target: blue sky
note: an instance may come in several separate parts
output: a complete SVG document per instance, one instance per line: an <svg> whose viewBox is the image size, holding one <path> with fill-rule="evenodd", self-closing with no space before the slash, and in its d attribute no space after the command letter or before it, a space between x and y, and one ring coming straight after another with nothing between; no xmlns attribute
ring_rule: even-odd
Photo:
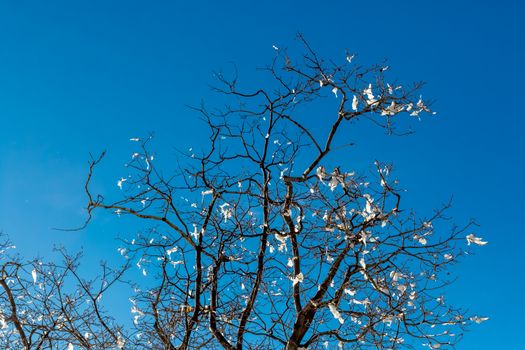
<svg viewBox="0 0 525 350"><path fill-rule="evenodd" d="M272 46L292 46L299 30L323 56L335 59L351 49L363 64L381 62L388 57L392 76L402 81L426 80L425 97L435 99L434 108L439 114L415 124L416 134L402 138L387 138L377 132L367 137L354 135L357 145L350 158L364 168L375 159L395 162L397 175L408 190L405 205L428 212L454 195L453 214L459 224L473 217L480 223L479 235L491 243L453 270L460 280L447 291L449 299L491 319L468 333L458 349L517 348L520 344L521 319L525 309L522 298L524 262L522 250L525 242L520 201L525 195L522 178L525 167L524 114L520 105L525 56L522 19L525 6L518 1L351 1L260 1L140 2L136 1L36 2L4 1L0 3L0 230L9 234L21 252L29 256L48 253L53 244L63 244L72 249L85 248L87 265L116 253L115 235L134 234L130 222L101 215L84 232L59 232L51 227L71 227L83 222L85 201L83 190L89 154L109 150L96 185L103 191L117 191L116 184L133 149L128 138L155 132L155 151L165 161L175 156L174 147L185 148L201 145L203 125L185 104L221 103L210 91L214 71L236 64L246 86L260 82L254 68L267 64L274 54Z"/></svg>

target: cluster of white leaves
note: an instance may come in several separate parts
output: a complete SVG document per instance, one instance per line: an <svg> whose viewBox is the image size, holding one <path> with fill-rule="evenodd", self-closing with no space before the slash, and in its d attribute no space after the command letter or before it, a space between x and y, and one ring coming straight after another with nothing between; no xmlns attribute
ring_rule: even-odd
<svg viewBox="0 0 525 350"><path fill-rule="evenodd" d="M393 116L401 112L405 109L405 106L401 104L397 104L395 101L392 101L390 105L385 108L381 111L381 115L386 116Z"/></svg>
<svg viewBox="0 0 525 350"><path fill-rule="evenodd" d="M195 239L197 240L199 237L199 231L197 226L198 225L194 223L193 226L194 229L193 232L190 233L194 238Z"/></svg>
<svg viewBox="0 0 525 350"><path fill-rule="evenodd" d="M325 252L326 260L328 263L332 263L334 260L334 259L329 253L327 249Z"/></svg>
<svg viewBox="0 0 525 350"><path fill-rule="evenodd" d="M358 109L358 99L354 94L352 101L352 109L353 111L357 111Z"/></svg>
<svg viewBox="0 0 525 350"><path fill-rule="evenodd" d="M388 314L382 315L381 319L383 323L384 323L389 327L391 327L393 322L397 320L402 320L404 314L402 313L401 313L394 315Z"/></svg>
<svg viewBox="0 0 525 350"><path fill-rule="evenodd" d="M408 277L404 274L398 271L394 270L392 270L389 275L391 279L393 282L397 282L398 280L407 278Z"/></svg>
<svg viewBox="0 0 525 350"><path fill-rule="evenodd" d="M219 206L220 212L224 220L224 222L227 222L233 215L233 210L230 205L229 203L224 203Z"/></svg>
<svg viewBox="0 0 525 350"><path fill-rule="evenodd" d="M286 252L287 250L287 242L288 236L286 235L282 235L276 232L275 237L278 242L279 240L278 251L282 252Z"/></svg>
<svg viewBox="0 0 525 350"><path fill-rule="evenodd" d="M326 178L328 177L328 174L323 166L319 166L316 170L316 174L319 179L323 184L325 179Z"/></svg>
<svg viewBox="0 0 525 350"><path fill-rule="evenodd" d="M117 185L121 191L123 187L123 183L128 180L125 178L121 178L117 181Z"/></svg>
<svg viewBox="0 0 525 350"><path fill-rule="evenodd" d="M294 286L299 283L302 283L304 280L304 276L302 272L293 277L290 277L291 282L292 280L292 285Z"/></svg>
<svg viewBox="0 0 525 350"><path fill-rule="evenodd" d="M413 103L402 104L392 100L387 107L381 108L380 112L382 116L394 116L404 111L411 114L410 116L418 117L423 112L435 114L437 113L431 111L425 104L421 97L415 104ZM371 82L363 91L361 95L367 106L374 108L378 107L382 96L375 96ZM394 87L387 83L388 93L390 96L397 90L403 88L400 86ZM358 97L354 95L352 102L352 110L356 112L359 102ZM382 68L382 71L387 70L389 66ZM334 94L336 94L338 90L334 90Z"/></svg>
<svg viewBox="0 0 525 350"><path fill-rule="evenodd" d="M483 241L482 238L478 237L477 238L474 234L470 234L466 236L467 244L470 245L471 243L482 246L487 244L488 243L487 241Z"/></svg>
<svg viewBox="0 0 525 350"><path fill-rule="evenodd" d="M133 318L133 323L137 326L140 319L140 318L144 316L144 312L138 308L135 300L130 298L129 300L131 303L132 304L130 312L134 315Z"/></svg>
<svg viewBox="0 0 525 350"><path fill-rule="evenodd" d="M451 254L447 253L443 255L444 259L447 260L453 260L454 256Z"/></svg>
<svg viewBox="0 0 525 350"><path fill-rule="evenodd" d="M479 324L488 320L490 319L487 317L473 316L469 318L471 321L476 323Z"/></svg>
<svg viewBox="0 0 525 350"><path fill-rule="evenodd" d="M371 300L370 302L369 298L365 298L364 300L353 299L352 298L351 303L358 305L361 305L365 307L366 309L371 304Z"/></svg>
<svg viewBox="0 0 525 350"><path fill-rule="evenodd" d="M416 241L422 245L426 245L428 243L427 238L429 236L433 234L433 227L431 222L423 222L422 225L422 229L425 231L418 233L414 234L412 238Z"/></svg>
<svg viewBox="0 0 525 350"><path fill-rule="evenodd" d="M203 191L202 190L201 194L203 198L207 195L209 195L213 194L213 190L211 189Z"/></svg>
<svg viewBox="0 0 525 350"><path fill-rule="evenodd" d="M413 239L417 241L422 245L426 245L427 243L427 239L423 236L416 234L413 237Z"/></svg>
<svg viewBox="0 0 525 350"><path fill-rule="evenodd" d="M179 248L177 246L173 246L173 247L166 250L166 254L168 257L168 259L171 259L171 255L176 252L178 252Z"/></svg>
<svg viewBox="0 0 525 350"><path fill-rule="evenodd" d="M343 188L347 186L346 178L354 176L355 172L345 173L341 173L337 167L332 173L328 173L324 167L325 166L319 166L316 170L316 175L321 183L326 184L325 181L328 181L328 185L331 191L334 191L340 184ZM312 192L313 189L309 190Z"/></svg>
<svg viewBox="0 0 525 350"><path fill-rule="evenodd" d="M437 113L431 111L425 104L421 97L415 104L413 103L402 104L392 100L389 106L381 109L381 115L386 116L393 116L402 112L405 111L412 116L418 117L423 112L435 114ZM361 96L364 100L366 105L374 108L378 106L381 98L381 96L375 96L374 93L372 84L370 82L369 85L363 89ZM351 107L354 112L358 112L359 99L355 94L352 99ZM393 95L395 91L401 89L403 86L392 86L387 83L388 94ZM320 88L334 82L329 78L319 79ZM337 99L339 90L339 88L334 86L331 91ZM381 68L381 72L387 70L389 67L388 66ZM346 57L351 57L349 63L354 56L353 55Z"/></svg>
<svg viewBox="0 0 525 350"><path fill-rule="evenodd" d="M344 320L336 306L332 303L330 303L329 302L328 307L334 318L340 322L342 324L344 324Z"/></svg>
<svg viewBox="0 0 525 350"><path fill-rule="evenodd" d="M363 94L365 95L366 104L369 106L375 106L378 102L378 101L375 97L372 90L372 84L369 84L369 86L363 90Z"/></svg>
<svg viewBox="0 0 525 350"><path fill-rule="evenodd" d="M126 343L124 338L123 338L121 334L119 334L117 338L117 344L116 344L118 349L123 349L125 345L125 343Z"/></svg>
<svg viewBox="0 0 525 350"><path fill-rule="evenodd" d="M370 221L375 219L377 216L381 215L381 211L380 208L374 205L374 199L368 194L362 194L366 201L365 206L365 207L361 214L366 221Z"/></svg>

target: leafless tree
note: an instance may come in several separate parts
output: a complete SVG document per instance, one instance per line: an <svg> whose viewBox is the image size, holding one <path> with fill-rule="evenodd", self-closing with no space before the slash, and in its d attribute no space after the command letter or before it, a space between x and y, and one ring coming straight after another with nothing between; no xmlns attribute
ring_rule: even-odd
<svg viewBox="0 0 525 350"><path fill-rule="evenodd" d="M222 109L195 108L210 129L208 146L183 153L177 170L167 175L157 165L150 139L132 139L138 147L128 165L130 175L117 181L123 196L113 200L92 192L90 183L103 156L91 160L86 186L89 220L100 209L152 224L150 229L126 241L120 251L126 263L114 271L103 265L103 275L95 281L84 281L77 275L78 256L72 257L64 252L62 264L22 263L15 259L3 263L0 300L4 327L10 330L0 339L7 348L36 349L82 348L165 349L391 349L427 346L433 349L454 346L467 324L485 320L448 305L442 289L451 282L450 269L465 253L466 246L486 244L472 233L473 222L457 228L447 222L448 203L424 218L402 207L402 189L392 177L392 166L376 161L371 174L360 174L339 161L341 153L356 151L344 133L361 121L370 121L389 134L398 133L396 120L425 117L434 114L419 94L422 84L404 85L387 81L386 65L360 66L352 54L343 55L343 64L324 60L299 36L305 54L296 59L277 47L274 61L263 70L273 78L270 84L246 91L240 87L236 76L217 74L218 84L213 88L228 101ZM124 277L131 264L138 266L149 282L135 281L132 302L133 326L120 326L101 308L99 298L105 290ZM34 268L37 282L28 277Z"/></svg>
<svg viewBox="0 0 525 350"><path fill-rule="evenodd" d="M67 253L62 249L56 249L62 258L60 262L45 262L40 259L27 261L8 252L16 248L5 238L0 244L1 263L0 278L0 347L4 349L72 349L74 344L83 349L106 349L116 347L124 342L121 329L112 317L107 314L101 304L102 294L120 280L128 267L129 263L118 269L113 269L102 263L102 272L98 278L91 280L82 279L78 274L80 254L72 255Z"/></svg>

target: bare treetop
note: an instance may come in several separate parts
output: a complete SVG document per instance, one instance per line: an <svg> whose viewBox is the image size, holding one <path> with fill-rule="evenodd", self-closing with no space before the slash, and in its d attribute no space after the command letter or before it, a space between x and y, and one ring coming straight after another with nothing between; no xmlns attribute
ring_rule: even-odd
<svg viewBox="0 0 525 350"><path fill-rule="evenodd" d="M246 90L238 88L237 76L229 77L218 73L214 90L225 97L225 105L219 109L195 107L210 129L208 145L189 150L175 173L167 174L157 166L149 139L131 138L138 148L127 166L130 175L119 179L117 185L123 196L109 200L93 192L90 183L102 158L91 160L86 187L89 221L99 208L151 223L151 229L138 235L119 250L127 262L121 270L104 273L101 279L107 287L123 278L133 264L150 280L133 282L132 312L134 327L121 327L97 310L101 291L75 275L76 260L64 254L67 264L58 269L77 282L77 298L89 298L89 308L65 302L38 322L15 317L20 311L10 310L4 320L14 325L9 340L25 347L39 348L85 348L116 347L124 349L345 349L427 347L435 349L454 345L469 322L481 323L485 317L471 316L449 304L443 294L451 280L448 272L468 248L487 243L472 232L472 223L459 227L442 225L449 203L425 218L402 206L402 192L392 174L392 165L375 162L375 174L367 177L338 159L339 146L353 143L340 132L365 119L394 134L397 118L423 118L434 114L419 94L422 84L407 85L388 81L385 64L363 67L356 56L348 52L335 62L322 59L301 36L304 56L290 58L283 49L274 46L275 60L264 69L274 82ZM19 302L9 299L9 290L30 298L24 286L36 285L30 280L17 280L11 288L7 282L18 277L30 269L21 263L10 268L6 262L3 279L2 309L12 308ZM84 338L81 318L91 319L99 328L85 331L96 336ZM39 288L55 288L59 294L62 284L46 276ZM45 298L33 301L32 316L47 305ZM36 266L33 280L40 279L50 267ZM358 153L359 148L344 148ZM87 316L78 317L83 309Z"/></svg>

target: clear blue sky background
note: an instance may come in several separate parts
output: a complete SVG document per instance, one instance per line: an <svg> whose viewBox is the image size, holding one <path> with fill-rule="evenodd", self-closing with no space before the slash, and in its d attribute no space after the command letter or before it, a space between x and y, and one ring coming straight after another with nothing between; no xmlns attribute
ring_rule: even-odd
<svg viewBox="0 0 525 350"><path fill-rule="evenodd" d="M434 98L438 116L418 123L415 136L387 139L379 132L357 140L363 169L375 159L395 162L397 175L408 190L406 204L426 212L455 195L453 214L459 224L474 216L481 225L477 234L491 242L454 270L460 280L448 290L448 299L491 319L467 334L458 349L525 349L522 338L524 271L523 187L525 118L522 103L525 59L523 17L525 6L519 1L384 1L211 1L179 2L93 1L1 1L0 6L0 229L11 237L24 255L47 254L55 242L74 249L85 247L87 265L116 254L116 234L133 235L131 222L101 215L83 232L63 233L50 228L76 226L85 218L83 186L89 152L109 151L96 186L106 192L116 191L116 180L124 174L122 166L133 150L128 138L155 132L157 155L167 161L176 155L171 146L183 148L200 145L202 125L185 104L199 104L201 99L218 102L209 89L213 71L236 63L246 84L256 83L252 68L264 66L274 55L271 45L290 46L297 31L303 32L313 46L327 57L343 56L345 48L357 52L362 63L376 63L388 57L393 76L405 81L426 80L425 97Z"/></svg>

